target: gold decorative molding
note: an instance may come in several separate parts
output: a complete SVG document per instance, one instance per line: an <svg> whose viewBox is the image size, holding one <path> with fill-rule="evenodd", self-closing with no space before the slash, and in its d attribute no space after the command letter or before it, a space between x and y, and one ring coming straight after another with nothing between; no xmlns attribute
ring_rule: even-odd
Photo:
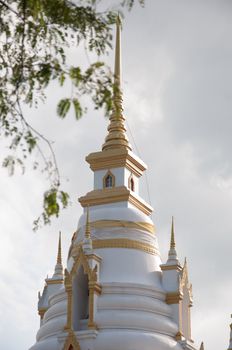
<svg viewBox="0 0 232 350"><path fill-rule="evenodd" d="M113 149L105 151L90 153L86 158L86 161L90 164L90 168L94 171L99 170L115 168L126 167L129 171L133 173L137 176L140 177L147 168L146 164L138 157L132 152L125 149Z"/></svg>
<svg viewBox="0 0 232 350"><path fill-rule="evenodd" d="M127 228L136 229L148 232L153 235L154 235L156 230L154 225L146 222L136 222L120 220L98 220L96 221L90 222L90 227L92 228L101 229L115 227L123 227ZM80 228L74 233L74 237L72 240L72 244L69 250L68 257L77 255L79 250L78 249L74 242L76 239L81 228ZM95 255L94 259L99 262L102 260L99 256ZM86 257L89 259L89 257L94 255L91 254ZM80 247L80 245L77 246Z"/></svg>
<svg viewBox="0 0 232 350"><path fill-rule="evenodd" d="M109 169L103 178L103 188L108 188L115 187L115 176ZM112 178L112 186L108 187L106 185L106 180L108 176L111 176Z"/></svg>
<svg viewBox="0 0 232 350"><path fill-rule="evenodd" d="M79 202L81 203L82 207L92 206L97 205L101 205L111 203L127 201L136 207L147 215L149 215L152 213L153 209L151 206L133 192L129 190L124 186L120 186L118 187L110 188L99 190L94 190L88 193L84 196L79 198Z"/></svg>
<svg viewBox="0 0 232 350"><path fill-rule="evenodd" d="M162 271L171 270L181 271L182 269L181 265L175 264L176 265L171 265L161 264L160 267Z"/></svg>
<svg viewBox="0 0 232 350"><path fill-rule="evenodd" d="M169 304L179 304L179 303L183 298L183 297L182 293L178 292L168 292L166 295L166 303Z"/></svg>
<svg viewBox="0 0 232 350"><path fill-rule="evenodd" d="M64 346L62 350L81 350L80 347L79 342L77 340L75 335L73 331L69 331L68 335L64 344Z"/></svg>
<svg viewBox="0 0 232 350"><path fill-rule="evenodd" d="M110 248L117 248L136 249L154 255L160 255L159 251L151 244L125 238L117 238L115 239L104 239L92 240L92 243L93 249ZM82 242L78 244L73 246L73 247L70 252L69 256L73 256L73 257L77 256L79 251L82 246Z"/></svg>
<svg viewBox="0 0 232 350"><path fill-rule="evenodd" d="M45 280L47 285L52 284L63 284L64 280L63 282L63 279L47 279Z"/></svg>
<svg viewBox="0 0 232 350"><path fill-rule="evenodd" d="M154 225L146 222L138 222L119 220L99 220L97 221L91 222L90 225L91 227L99 229L105 228L118 227L122 227L134 229L137 229L149 232L149 233L153 234L155 233L155 229Z"/></svg>
<svg viewBox="0 0 232 350"><path fill-rule="evenodd" d="M121 238L117 238L119 239L104 239L94 240L92 241L94 250L95 249L108 248L120 248L135 249L140 250L153 255L159 255L159 253L157 249L152 245L147 243L143 243L139 241Z"/></svg>
<svg viewBox="0 0 232 350"><path fill-rule="evenodd" d="M79 253L73 265L72 269L70 273L71 277L73 277L74 273L77 272L79 267L82 266L83 266L84 273L87 274L89 279L91 278L91 269L90 269L87 256L85 255L82 249L82 247L80 247Z"/></svg>

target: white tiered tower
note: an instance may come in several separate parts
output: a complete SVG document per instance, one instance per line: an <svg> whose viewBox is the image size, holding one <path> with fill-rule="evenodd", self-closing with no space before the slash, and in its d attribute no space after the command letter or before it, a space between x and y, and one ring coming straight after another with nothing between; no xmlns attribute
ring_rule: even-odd
<svg viewBox="0 0 232 350"><path fill-rule="evenodd" d="M35 344L29 350L168 350L195 349L191 340L190 311L192 304L191 286L188 280L187 263L182 267L178 259L175 247L174 226L172 222L169 256L166 264L161 264L161 260L154 225L150 217L152 209L139 195L139 181L146 167L143 161L134 154L127 139L122 106L120 44L120 24L118 19L116 38L114 110L111 116L107 136L100 152L90 154L85 158L94 174L94 189L79 199L84 210L73 238L69 252L67 267L63 277L60 244L55 272L52 278L45 280L45 288L39 299L38 309L41 319L41 324Z"/></svg>

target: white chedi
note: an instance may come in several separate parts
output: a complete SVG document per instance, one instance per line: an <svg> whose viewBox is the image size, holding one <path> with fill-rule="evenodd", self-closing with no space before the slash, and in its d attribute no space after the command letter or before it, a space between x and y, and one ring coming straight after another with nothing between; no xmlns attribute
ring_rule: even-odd
<svg viewBox="0 0 232 350"><path fill-rule="evenodd" d="M111 117L107 135L101 151L90 154L86 159L94 173L94 189L79 199L84 209L70 247L64 283L60 265L51 279L47 279L44 291L40 298L38 307L41 318L41 324L35 343L29 350L169 350L194 349L191 337L190 321L191 289L188 280L187 265L182 268L176 254L173 228L171 247L167 263L162 265L154 225L150 216L152 209L139 195L139 180L147 166L132 151L127 138L122 107L120 51L120 24L118 20L116 37L115 82L116 86L114 100L115 109Z"/></svg>

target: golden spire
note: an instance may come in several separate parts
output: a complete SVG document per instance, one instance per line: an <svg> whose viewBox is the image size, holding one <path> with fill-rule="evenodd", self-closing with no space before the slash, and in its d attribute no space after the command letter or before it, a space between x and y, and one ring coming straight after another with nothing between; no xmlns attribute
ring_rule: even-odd
<svg viewBox="0 0 232 350"><path fill-rule="evenodd" d="M89 216L89 206L87 207L86 222L85 237L86 239L90 239L91 237L90 227Z"/></svg>
<svg viewBox="0 0 232 350"><path fill-rule="evenodd" d="M205 343L201 342L200 349L198 350L204 350L204 344Z"/></svg>
<svg viewBox="0 0 232 350"><path fill-rule="evenodd" d="M175 249L175 240L174 225L174 219L172 215L172 219L171 232L171 238L170 245L170 249Z"/></svg>
<svg viewBox="0 0 232 350"><path fill-rule="evenodd" d="M63 271L62 260L61 243L61 232L59 232L59 236L58 249L56 265L55 264L55 269L52 279L51 277L51 280L55 279L56 280L62 280L63 278ZM50 279L48 277L46 281L48 284Z"/></svg>
<svg viewBox="0 0 232 350"><path fill-rule="evenodd" d="M59 238L58 249L57 260L57 264L62 264L62 260L61 247L61 232L59 232Z"/></svg>
<svg viewBox="0 0 232 350"><path fill-rule="evenodd" d="M170 246L170 248L168 254L168 259L167 263L174 262L179 264L177 254L175 247L176 246L175 242L175 238L174 223L174 219L172 215L171 233Z"/></svg>
<svg viewBox="0 0 232 350"><path fill-rule="evenodd" d="M123 102L121 87L121 21L119 15L118 15L116 23L116 37L115 58L114 83L114 87L113 106L114 104L113 112L110 118L110 123L108 127L108 134L102 147L102 150L115 149L124 149L131 150L131 147L129 143L128 139L126 135L126 129L124 123L125 119L123 115L123 111L122 100Z"/></svg>

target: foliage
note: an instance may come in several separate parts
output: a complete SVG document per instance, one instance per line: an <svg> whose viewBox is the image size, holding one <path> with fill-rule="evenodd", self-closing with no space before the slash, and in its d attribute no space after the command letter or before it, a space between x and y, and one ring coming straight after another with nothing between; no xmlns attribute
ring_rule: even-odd
<svg viewBox="0 0 232 350"><path fill-rule="evenodd" d="M48 173L50 182L50 189L44 193L44 210L40 217L35 222L36 229L41 223L49 223L52 216L58 216L61 207L67 207L69 200L68 194L61 190L59 171L51 142L28 122L24 112L24 106L37 107L40 100L45 101L46 97L46 89L52 81L58 81L61 87L69 80L74 86L72 96L63 98L57 105L57 113L60 118L65 118L71 107L77 120L81 118L86 110L81 97L85 95L92 99L96 109L104 108L106 116L112 111L112 95L113 91L112 74L105 64L99 61L92 63L85 71L79 66L69 66L66 57L66 48L84 43L87 52L92 52L100 56L104 55L111 47L112 34L111 29L116 17L116 13L110 10L99 12L98 7L100 1L94 0L79 1L55 0L0 0L0 134L10 140L9 145L10 154L3 160L3 166L7 168L11 176L14 172L15 166L19 165L24 173L25 167L24 161L37 149L41 156L44 170ZM130 10L134 4L134 0L125 0L118 4L119 9L126 8ZM47 146L50 152L50 158L43 153L43 142ZM38 168L38 162L34 162L34 168ZM138 0L139 4L143 4L143 0Z"/></svg>

